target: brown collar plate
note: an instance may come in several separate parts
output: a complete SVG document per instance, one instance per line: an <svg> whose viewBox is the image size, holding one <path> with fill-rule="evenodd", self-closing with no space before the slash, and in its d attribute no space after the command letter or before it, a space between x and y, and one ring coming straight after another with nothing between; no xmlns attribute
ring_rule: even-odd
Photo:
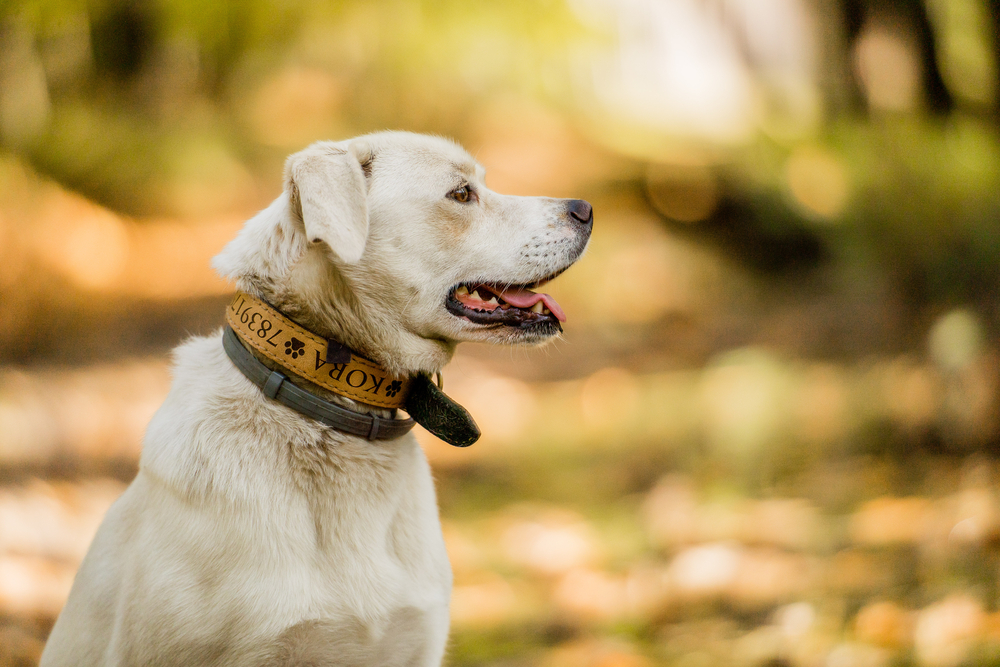
<svg viewBox="0 0 1000 667"><path fill-rule="evenodd" d="M404 408L412 383L412 378L391 376L378 364L348 351L341 346L329 356L330 349L334 344L300 326L260 299L243 292L237 292L227 311L227 322L246 344L292 373L328 390L369 405L385 408ZM338 364L327 359L344 360Z"/></svg>

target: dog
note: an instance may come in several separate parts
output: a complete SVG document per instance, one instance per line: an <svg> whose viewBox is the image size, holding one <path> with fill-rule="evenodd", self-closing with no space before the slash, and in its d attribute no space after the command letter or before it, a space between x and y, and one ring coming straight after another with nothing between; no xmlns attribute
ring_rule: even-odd
<svg viewBox="0 0 1000 667"><path fill-rule="evenodd" d="M277 401L240 372L218 334L190 339L174 350L172 389L147 428L137 477L109 510L85 558L42 655L41 667L96 665L256 665L439 666L446 650L452 577L441 530L430 468L412 433L386 440L345 433ZM318 142L287 159L283 194L251 220L212 262L241 291L322 339L333 340L393 376L408 378L437 375L463 340L530 346L552 340L561 330L562 311L552 297L531 291L573 265L587 247L592 227L592 207L586 201L500 195L484 186L484 170L460 146L444 138L386 131L341 142ZM343 396L294 373L275 374L280 364L242 343L276 377L378 425L400 421L392 409Z"/></svg>

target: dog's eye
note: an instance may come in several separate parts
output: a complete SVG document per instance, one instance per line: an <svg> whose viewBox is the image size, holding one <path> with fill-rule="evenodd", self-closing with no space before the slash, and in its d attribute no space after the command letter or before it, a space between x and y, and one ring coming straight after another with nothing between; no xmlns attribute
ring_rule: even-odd
<svg viewBox="0 0 1000 667"><path fill-rule="evenodd" d="M467 185L463 185L450 193L450 196L457 201L461 203L467 203L473 195Z"/></svg>

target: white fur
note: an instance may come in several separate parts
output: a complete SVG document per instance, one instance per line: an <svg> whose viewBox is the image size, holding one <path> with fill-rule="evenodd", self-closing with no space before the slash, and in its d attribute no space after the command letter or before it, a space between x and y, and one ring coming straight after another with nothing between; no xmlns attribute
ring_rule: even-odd
<svg viewBox="0 0 1000 667"><path fill-rule="evenodd" d="M329 429L265 397L229 362L218 335L192 339L174 350L174 386L147 429L138 477L106 514L42 656L42 667L69 665L439 665L446 646L451 579L429 467L412 434L396 440L371 442ZM580 256L590 233L569 220L561 200L501 196L485 188L482 169L457 145L441 139L403 133L381 133L350 142L316 144L288 159L285 192L249 222L215 260L216 268L243 289L261 295L309 329L342 341L397 373L437 372L462 340L537 343L548 335L477 325L448 313L443 302L453 285L474 279L525 284L566 267ZM447 195L464 182L476 190L477 200L463 205ZM362 412L370 408L327 395Z"/></svg>

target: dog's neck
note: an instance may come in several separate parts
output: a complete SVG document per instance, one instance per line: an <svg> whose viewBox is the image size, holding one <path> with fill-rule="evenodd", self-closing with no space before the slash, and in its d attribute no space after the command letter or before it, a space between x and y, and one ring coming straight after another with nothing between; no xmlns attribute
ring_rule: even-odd
<svg viewBox="0 0 1000 667"><path fill-rule="evenodd" d="M411 380L410 376L394 376L378 365L335 340L319 336L286 316L265 301L245 292L237 292L226 312L227 324L244 344L244 348L254 351L259 361L261 355L286 368L292 374L340 395L375 406L386 408L403 407ZM248 372L254 373L252 365L248 365Z"/></svg>
<svg viewBox="0 0 1000 667"><path fill-rule="evenodd" d="M239 289L264 299L284 314L319 336L339 341L359 354L378 363L393 375L436 374L452 359L457 342L426 337L405 327L400 319L401 313L378 292L380 287L354 283L330 261L329 250L322 244L310 244L304 236L301 222L289 207L287 195L282 195L269 207L249 221L233 245L231 256L218 258L220 271L234 279Z"/></svg>
<svg viewBox="0 0 1000 667"><path fill-rule="evenodd" d="M470 414L433 385L426 374L411 376L394 376L376 363L362 357L339 342L318 336L256 296L238 291L226 312L227 327L223 336L223 347L235 366L267 396L333 428L370 439L394 439L402 436L417 422L434 434L453 445L463 447L473 444L480 436L480 431ZM411 417L399 421L391 412L387 423L382 415L370 415L362 419L350 414L355 408L392 410L404 407ZM314 391L320 388L344 401L356 402L348 411L332 402L324 403ZM288 385L289 373L315 389L297 388L294 380ZM279 364L284 370L277 370L272 364Z"/></svg>
<svg viewBox="0 0 1000 667"><path fill-rule="evenodd" d="M359 300L352 289L346 288L317 293L301 287L293 291L276 286L272 292L264 291L262 295L284 314L321 337L338 341L355 352L379 364L395 375L436 374L452 359L457 343L451 341L425 338L398 325L398 315L377 299ZM344 280L332 267L327 267L330 274L328 280ZM309 252L322 252L319 248Z"/></svg>

